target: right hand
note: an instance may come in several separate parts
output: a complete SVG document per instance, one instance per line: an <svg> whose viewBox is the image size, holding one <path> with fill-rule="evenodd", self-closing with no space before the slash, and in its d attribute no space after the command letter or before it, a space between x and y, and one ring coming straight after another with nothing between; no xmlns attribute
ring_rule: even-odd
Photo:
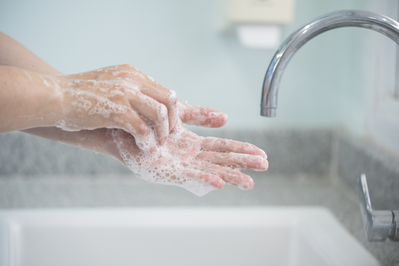
<svg viewBox="0 0 399 266"><path fill-rule="evenodd" d="M187 104L178 103L180 119L176 127L176 131L172 132L168 138L166 145L153 154L149 155L142 152L137 146L133 137L125 131L115 129L107 131L106 136L114 141L113 154L137 176L147 181L164 184L181 186L199 196L204 195L213 189L221 189L226 182L245 190L252 189L254 183L251 177L239 171L241 169L249 169L261 171L265 171L268 167L267 157L264 151L251 144L242 142L211 137L201 137L183 127L182 122L194 125L213 127L219 127L224 125L227 117L223 113L207 108L191 106Z"/></svg>
<svg viewBox="0 0 399 266"><path fill-rule="evenodd" d="M62 109L64 116L54 125L66 131L78 131L86 129L91 130L101 128L115 128L122 129L134 136L137 144L141 150L154 152L157 144L161 145L165 143L170 131L175 127L178 119L177 106L177 98L175 92L162 87L151 78L129 65L119 65L78 74L49 76L50 80L59 92L63 94ZM151 132L153 128L155 135Z"/></svg>
<svg viewBox="0 0 399 266"><path fill-rule="evenodd" d="M223 188L225 182L237 186L241 189L248 190L253 188L254 183L250 176L240 172L241 169L250 169L260 171L264 171L268 169L268 164L266 155L262 150L251 144L232 140L228 140L211 137L204 138L197 135L183 127L179 132L171 133L168 139L167 144L153 154L149 155L143 153L135 144L135 139L129 134L122 130L116 129L109 130L108 135L112 136L123 163L138 177L149 182L171 185L181 186L199 196L203 196L212 190Z"/></svg>

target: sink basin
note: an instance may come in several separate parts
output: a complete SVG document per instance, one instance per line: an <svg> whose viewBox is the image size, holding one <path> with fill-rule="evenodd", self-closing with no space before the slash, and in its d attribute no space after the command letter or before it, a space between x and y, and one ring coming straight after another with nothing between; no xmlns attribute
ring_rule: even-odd
<svg viewBox="0 0 399 266"><path fill-rule="evenodd" d="M330 211L323 208L301 208L138 208L122 209L6 210L0 211L0 265L70 266L107 265L163 265L184 266L202 265L285 265L289 266L304 265L345 265L356 266L379 265L376 259L342 227Z"/></svg>

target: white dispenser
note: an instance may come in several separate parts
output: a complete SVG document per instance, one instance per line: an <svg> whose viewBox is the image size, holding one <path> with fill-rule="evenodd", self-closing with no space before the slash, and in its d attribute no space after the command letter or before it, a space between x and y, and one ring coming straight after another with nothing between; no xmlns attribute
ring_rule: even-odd
<svg viewBox="0 0 399 266"><path fill-rule="evenodd" d="M274 49L280 44L281 38L281 25L290 23L293 19L294 15L295 0L221 0L222 16L222 29L226 31L228 30L232 30L236 31L238 38L243 45L250 48L267 49Z"/></svg>

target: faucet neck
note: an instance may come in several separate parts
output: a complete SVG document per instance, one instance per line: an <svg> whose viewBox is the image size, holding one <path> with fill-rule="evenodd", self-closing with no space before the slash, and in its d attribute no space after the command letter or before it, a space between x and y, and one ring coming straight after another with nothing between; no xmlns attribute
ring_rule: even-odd
<svg viewBox="0 0 399 266"><path fill-rule="evenodd" d="M281 78L286 66L294 54L307 42L316 36L322 33L336 28L347 27L358 27L370 29L382 33L394 41L399 45L399 23L392 19L383 15L361 10L343 10L330 13L315 19L290 35L281 45L274 56L268 68L264 79L261 102L261 116L274 117L276 113L278 98L278 90Z"/></svg>

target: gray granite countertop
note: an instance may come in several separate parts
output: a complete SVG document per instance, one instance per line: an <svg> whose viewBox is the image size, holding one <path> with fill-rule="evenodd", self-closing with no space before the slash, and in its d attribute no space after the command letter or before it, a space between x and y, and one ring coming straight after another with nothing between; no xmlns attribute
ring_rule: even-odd
<svg viewBox="0 0 399 266"><path fill-rule="evenodd" d="M357 176L364 172L368 174L370 191L373 204L377 209L399 209L399 183L398 158L382 149L374 148L373 144L355 139L329 130L316 131L250 132L218 132L219 136L252 142L265 149L269 153L270 169L265 173L249 172L256 182L252 191L242 191L232 186L227 186L220 191L214 191L203 197L198 197L181 188L148 183L136 178L115 161L110 161L103 156L34 138L20 134L0 135L0 209L19 208L137 207L141 206L156 207L241 206L323 206L331 210L349 232L384 265L399 265L399 242L368 243L364 234L359 205L355 188Z"/></svg>

